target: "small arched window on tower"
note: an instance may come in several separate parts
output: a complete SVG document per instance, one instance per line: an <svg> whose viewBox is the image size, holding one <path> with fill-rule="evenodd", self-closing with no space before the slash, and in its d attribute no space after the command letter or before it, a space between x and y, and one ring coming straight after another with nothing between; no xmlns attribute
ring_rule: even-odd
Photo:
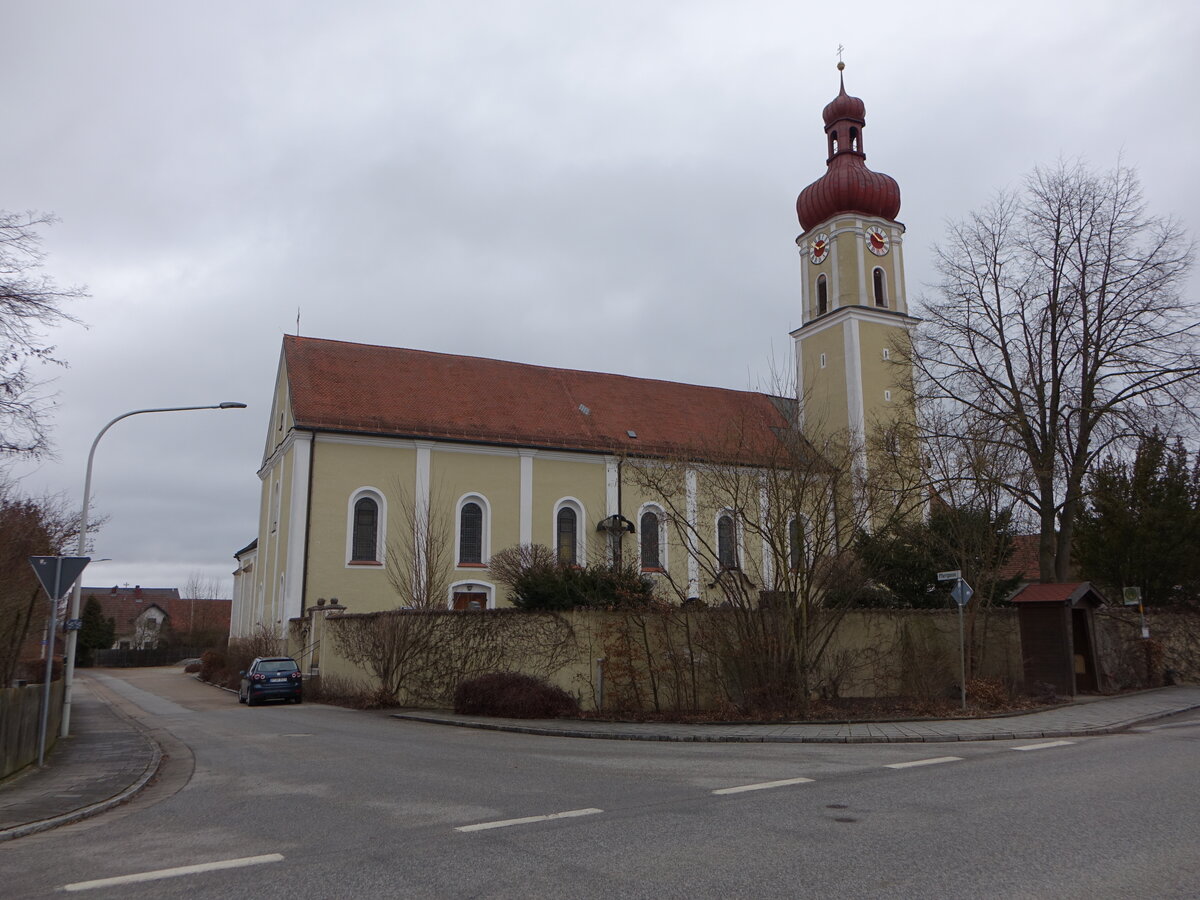
<svg viewBox="0 0 1200 900"><path fill-rule="evenodd" d="M859 133L857 127L851 127L850 132L850 150L857 152L859 149Z"/></svg>
<svg viewBox="0 0 1200 900"><path fill-rule="evenodd" d="M822 315L828 312L828 292L826 275L822 274L817 278L817 311L818 315Z"/></svg>
<svg viewBox="0 0 1200 900"><path fill-rule="evenodd" d="M839 142L838 133L836 130L832 132L831 139L831 155L836 155L839 151Z"/></svg>
<svg viewBox="0 0 1200 900"><path fill-rule="evenodd" d="M887 307L885 276L882 268L876 267L873 271L873 293L875 306L880 307Z"/></svg>

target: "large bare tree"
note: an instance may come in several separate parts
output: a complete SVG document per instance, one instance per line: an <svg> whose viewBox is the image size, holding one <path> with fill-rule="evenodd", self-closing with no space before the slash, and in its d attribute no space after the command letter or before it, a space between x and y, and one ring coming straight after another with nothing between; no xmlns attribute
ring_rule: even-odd
<svg viewBox="0 0 1200 900"><path fill-rule="evenodd" d="M919 399L926 407L926 439L939 443L963 431L991 460L986 476L1026 508L1040 533L1040 580L1061 581L1070 578L1072 527L1083 497L1085 473L1102 452L1164 423L1189 415L1199 367L1196 305L1180 295L1195 251L1177 222L1148 213L1135 171L1123 166L1098 174L1082 164L1061 164L1031 172L1021 189L1002 193L980 211L950 225L945 243L936 250L941 280L936 298L925 302L926 323L914 354Z"/></svg>
<svg viewBox="0 0 1200 900"><path fill-rule="evenodd" d="M33 212L18 214L0 210L0 457L7 455L37 456L49 450L44 414L49 400L39 389L42 383L35 373L36 365L62 362L53 357L54 348L45 343L44 329L65 322L77 321L67 310L67 301L87 296L82 288L61 288L48 276L39 272L44 258L40 230L56 221L52 215Z"/></svg>
<svg viewBox="0 0 1200 900"><path fill-rule="evenodd" d="M719 664L718 685L728 701L743 710L774 714L806 711L814 693L836 693L841 663L828 655L844 616L869 588L870 576L857 561L852 538L863 529L888 529L919 514L924 499L918 467L911 464L911 444L887 428L867 436L864 446L849 433L822 430L823 438L806 439L795 424L779 432L776 446L744 462L737 459L743 436L736 426L724 441L714 441L707 460L627 460L625 469L629 483L661 508L673 553L683 551L695 576L681 581L663 572L664 588L683 603L704 593L719 605L696 641ZM869 476L861 460L871 460Z"/></svg>

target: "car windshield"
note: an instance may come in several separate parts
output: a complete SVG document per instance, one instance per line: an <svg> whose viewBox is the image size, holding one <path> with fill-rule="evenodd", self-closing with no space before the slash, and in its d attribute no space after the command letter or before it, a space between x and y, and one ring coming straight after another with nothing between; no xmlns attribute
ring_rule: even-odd
<svg viewBox="0 0 1200 900"><path fill-rule="evenodd" d="M292 660L268 660L260 663L258 667L258 671L264 673L293 672L298 670L297 664Z"/></svg>

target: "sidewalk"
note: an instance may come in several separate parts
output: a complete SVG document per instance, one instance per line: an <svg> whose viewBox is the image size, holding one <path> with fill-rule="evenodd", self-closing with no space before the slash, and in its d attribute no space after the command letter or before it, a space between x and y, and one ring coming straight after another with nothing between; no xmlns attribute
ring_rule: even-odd
<svg viewBox="0 0 1200 900"><path fill-rule="evenodd" d="M745 725L598 722L571 720L531 720L473 717L424 711L393 714L395 719L548 736L618 740L694 742L842 743L946 742L1050 738L1110 734L1142 723L1200 707L1200 686L1188 685L1162 688L1116 697L1084 697L1070 704L1049 710L992 718L875 722Z"/></svg>
<svg viewBox="0 0 1200 900"><path fill-rule="evenodd" d="M90 817L127 801L143 788L157 772L162 756L159 746L132 721L112 707L99 693L85 674L75 681L72 702L71 737L59 740L47 758L45 768L30 767L0 784L0 842Z"/></svg>

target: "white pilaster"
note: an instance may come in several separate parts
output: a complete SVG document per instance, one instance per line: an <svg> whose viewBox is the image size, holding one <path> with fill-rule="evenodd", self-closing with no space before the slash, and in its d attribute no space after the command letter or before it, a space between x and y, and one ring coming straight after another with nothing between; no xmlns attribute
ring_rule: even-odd
<svg viewBox="0 0 1200 900"><path fill-rule="evenodd" d="M700 597L699 563L694 536L697 529L697 475L694 469L687 469L685 477L686 511L687 520L686 537L688 560L687 576L688 580L688 598Z"/></svg>
<svg viewBox="0 0 1200 900"><path fill-rule="evenodd" d="M293 460L288 519L288 534L286 554L282 617L285 623L288 619L301 616L303 612L303 595L307 513L309 505L308 491L312 449L312 434L297 432L292 447Z"/></svg>
<svg viewBox="0 0 1200 900"><path fill-rule="evenodd" d="M520 452L519 499L519 543L525 545L533 543L532 529L533 517L533 464L536 451L523 448Z"/></svg>

